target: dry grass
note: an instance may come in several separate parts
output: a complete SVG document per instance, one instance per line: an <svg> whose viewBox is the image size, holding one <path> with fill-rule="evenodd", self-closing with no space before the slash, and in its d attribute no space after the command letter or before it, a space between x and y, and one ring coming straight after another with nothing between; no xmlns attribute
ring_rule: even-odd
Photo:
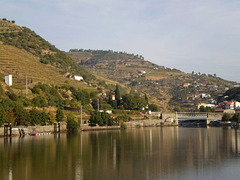
<svg viewBox="0 0 240 180"><path fill-rule="evenodd" d="M30 87L39 82L45 83L48 84L60 85L65 84L66 80L67 80L69 84L75 87L80 87L83 89L88 89L92 90L96 88L94 88L89 86L85 83L83 82L79 82L68 78L61 74L59 69L50 65L47 65L40 63L39 58L31 54L26 51L12 46L6 45L4 45L0 43L0 73L4 75L11 74L13 75L13 84L14 84L16 88L24 88L24 87L26 80L26 73L28 78L28 82Z"/></svg>

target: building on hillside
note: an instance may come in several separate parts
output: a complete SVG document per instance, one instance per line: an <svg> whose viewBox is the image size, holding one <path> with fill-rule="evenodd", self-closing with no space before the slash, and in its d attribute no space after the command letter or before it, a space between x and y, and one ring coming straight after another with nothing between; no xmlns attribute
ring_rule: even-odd
<svg viewBox="0 0 240 180"><path fill-rule="evenodd" d="M12 86L12 75L6 75L5 78L5 82L8 86Z"/></svg>
<svg viewBox="0 0 240 180"><path fill-rule="evenodd" d="M187 88L192 84L188 83L184 83L183 86L185 88Z"/></svg>
<svg viewBox="0 0 240 180"><path fill-rule="evenodd" d="M215 108L216 105L214 104L200 103L198 105L198 109L202 106L206 108L206 107Z"/></svg>
<svg viewBox="0 0 240 180"><path fill-rule="evenodd" d="M138 75L141 76L145 74L147 74L145 73L147 72L142 70L138 72Z"/></svg>
<svg viewBox="0 0 240 180"><path fill-rule="evenodd" d="M212 96L209 94L202 93L200 96L202 98L210 98Z"/></svg>
<svg viewBox="0 0 240 180"><path fill-rule="evenodd" d="M235 110L239 110L240 108L240 102L236 101L234 103L234 108Z"/></svg>
<svg viewBox="0 0 240 180"><path fill-rule="evenodd" d="M236 111L232 109L217 109L219 110L215 110L215 112L227 113L231 114L235 114Z"/></svg>
<svg viewBox="0 0 240 180"><path fill-rule="evenodd" d="M116 100L115 95L112 95L112 100Z"/></svg>
<svg viewBox="0 0 240 180"><path fill-rule="evenodd" d="M105 112L109 114L112 114L112 110L99 110L99 112Z"/></svg>
<svg viewBox="0 0 240 180"><path fill-rule="evenodd" d="M101 91L101 95L105 96L105 97L109 95L110 94L110 90L106 89L105 89Z"/></svg>
<svg viewBox="0 0 240 180"><path fill-rule="evenodd" d="M74 75L73 78L78 81L83 81L84 80L82 76L80 76Z"/></svg>
<svg viewBox="0 0 240 180"><path fill-rule="evenodd" d="M234 102L225 102L225 109L233 109L234 111Z"/></svg>
<svg viewBox="0 0 240 180"><path fill-rule="evenodd" d="M240 108L240 102L236 101L225 101L220 103L216 106L216 108L214 109L219 110L223 109L228 110L239 110Z"/></svg>

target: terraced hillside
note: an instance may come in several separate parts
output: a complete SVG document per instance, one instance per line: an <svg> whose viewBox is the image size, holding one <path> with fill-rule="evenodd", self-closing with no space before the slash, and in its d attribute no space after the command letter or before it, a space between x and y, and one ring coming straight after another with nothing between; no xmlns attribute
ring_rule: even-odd
<svg viewBox="0 0 240 180"><path fill-rule="evenodd" d="M110 80L103 77L97 77L92 73L88 71L80 65L79 65L69 56L65 52L61 51L38 35L33 31L25 27L21 27L10 21L6 20L0 19L0 66L1 64L0 73L3 76L7 74L13 74L14 85L18 85L20 87L26 83L26 73L28 77L28 81L29 85L39 82L50 84L63 84L65 81L76 87L80 87L84 89L97 89L100 82L104 81L106 82L105 86L109 84L114 87L117 82ZM78 82L68 78L73 75L79 75L84 77L84 82Z"/></svg>
<svg viewBox="0 0 240 180"><path fill-rule="evenodd" d="M13 75L13 83L15 87L23 88L26 82L26 75L27 73L28 84L31 86L39 82L43 82L42 83L59 85L63 84L67 81L72 85L84 88L85 89L93 89L93 88L82 82L77 82L74 80L68 78L63 74L60 73L61 69L54 67L50 65L47 65L40 63L39 58L24 50L8 45L4 45L1 42L0 47L0 74L4 75L11 74Z"/></svg>
<svg viewBox="0 0 240 180"><path fill-rule="evenodd" d="M90 82L95 82L96 78L93 74L86 71L83 67L76 64L74 60L65 53L66 52L61 51L44 39L38 35L33 31L25 27L18 26L6 20L0 19L0 41L7 45L10 45L20 49L22 49L28 52L36 57L38 57L38 61L44 64L51 65L55 67L59 68L62 74L77 74L85 77L85 81L86 80Z"/></svg>
<svg viewBox="0 0 240 180"><path fill-rule="evenodd" d="M188 74L176 69L172 69L157 65L145 60L141 55L128 54L124 52L118 52L99 50L94 50L72 49L68 53L75 61L91 71L102 76L115 80L143 94L147 94L152 102L157 103L160 107L161 110L181 111L186 110L195 110L193 106L200 102L212 102L219 94L224 93L226 89L231 88L237 83L224 80L214 75L209 75L197 73ZM209 98L204 98L206 94Z"/></svg>

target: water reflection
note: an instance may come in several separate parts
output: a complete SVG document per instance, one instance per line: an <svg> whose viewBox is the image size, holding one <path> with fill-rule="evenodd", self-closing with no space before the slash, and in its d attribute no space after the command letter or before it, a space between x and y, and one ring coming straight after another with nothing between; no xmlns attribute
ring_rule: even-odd
<svg viewBox="0 0 240 180"><path fill-rule="evenodd" d="M37 180L48 179L80 180L85 179L96 179L100 180L113 179L217 179L224 179L233 168L239 168L238 158L240 153L240 141L239 137L240 133L239 129L219 128L188 128L167 127L163 128L144 128L124 130L89 132L85 132L75 135L66 134L32 137L27 136L4 139L0 138L0 179L15 179L20 180L33 179ZM237 172L231 174L232 179L238 177Z"/></svg>

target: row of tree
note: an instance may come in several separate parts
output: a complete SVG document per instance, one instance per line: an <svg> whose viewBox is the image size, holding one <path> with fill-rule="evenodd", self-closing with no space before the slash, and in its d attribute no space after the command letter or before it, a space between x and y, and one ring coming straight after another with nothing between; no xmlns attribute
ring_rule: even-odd
<svg viewBox="0 0 240 180"><path fill-rule="evenodd" d="M235 122L240 123L240 112L235 113L234 115L232 115L228 113L224 113L222 119L222 121L231 121Z"/></svg>

